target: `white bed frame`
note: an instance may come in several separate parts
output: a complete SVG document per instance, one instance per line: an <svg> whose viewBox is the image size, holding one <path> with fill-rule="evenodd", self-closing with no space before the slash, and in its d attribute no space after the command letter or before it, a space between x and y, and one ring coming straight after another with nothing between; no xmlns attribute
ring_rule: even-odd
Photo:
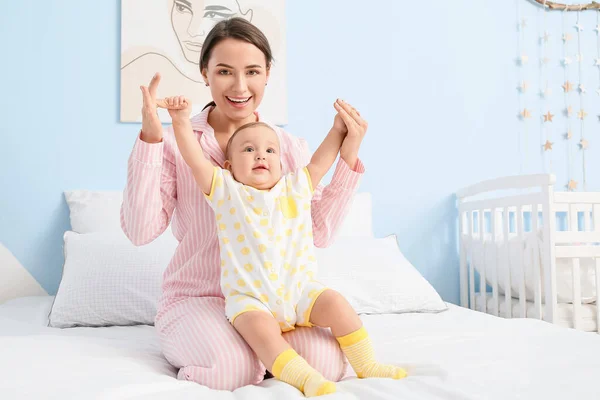
<svg viewBox="0 0 600 400"><path fill-rule="evenodd" d="M595 259L595 273L596 293L600 287L600 209L600 192L554 192L555 176L547 174L511 176L484 181L465 188L456 193L458 202L460 269L460 305L498 316L502 300L504 308L503 317L512 318L513 298L518 298L519 316L541 319L554 324L557 320L556 260L560 258L568 259L572 268L573 286L572 327L580 330L582 312L580 278L580 258L591 258ZM525 290L525 272L518 279L520 288L516 294L511 288L511 267L503 268L503 276L498 276L500 262L510 263L509 245L502 247L492 259L491 269L497 276L486 279L486 268L478 270L480 277L480 288L492 287L491 297L485 289L485 295L477 294L480 301L476 301L474 269L471 244L481 240L489 233L489 238L493 243L517 236L522 240L525 233L524 220L526 213L539 218L531 218L531 232L541 230L544 240L540 253L534 252L534 257L541 256L540 260L535 259L535 265L541 265L540 269L534 268L534 281L527 284L534 286L533 314L527 301ZM566 213L567 231L556 230L556 216L557 212ZM600 307L595 306L596 330L600 334ZM505 283L506 294L499 294L498 281ZM486 230L484 220L488 214L490 218L490 231ZM514 215L514 229L509 231L510 215ZM525 254L521 251L518 258L522 268ZM510 191L509 195L494 193L500 191ZM583 226L579 226L580 217L583 213ZM540 225L539 219L540 212L542 217ZM488 307L489 297L492 302Z"/></svg>

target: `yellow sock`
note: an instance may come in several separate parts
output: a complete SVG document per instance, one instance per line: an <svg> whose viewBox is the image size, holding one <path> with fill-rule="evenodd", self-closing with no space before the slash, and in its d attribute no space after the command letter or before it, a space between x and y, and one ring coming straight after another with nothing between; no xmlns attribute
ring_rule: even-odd
<svg viewBox="0 0 600 400"><path fill-rule="evenodd" d="M311 397L323 395L336 392L336 384L327 380L292 349L291 348L281 353L276 359L270 372L278 379L294 386L303 392L306 397Z"/></svg>
<svg viewBox="0 0 600 400"><path fill-rule="evenodd" d="M373 347L370 339L364 327L359 328L361 329L344 336L336 337L345 355L359 378L379 377L386 378L401 379L407 376L406 370L392 365L386 365L378 363L375 360Z"/></svg>

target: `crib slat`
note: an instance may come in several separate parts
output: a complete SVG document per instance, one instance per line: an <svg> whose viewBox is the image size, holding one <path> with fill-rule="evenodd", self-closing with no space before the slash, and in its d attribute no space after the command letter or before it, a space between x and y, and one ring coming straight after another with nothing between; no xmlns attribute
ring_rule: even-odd
<svg viewBox="0 0 600 400"><path fill-rule="evenodd" d="M541 293L541 270L540 255L538 246L536 245L533 249L533 262L534 280L533 284L534 290L534 308L538 318L541 319L543 318L542 314ZM538 208L538 204L533 204L531 217L532 223L532 230L533 234L537 237L538 233L538 221L539 217ZM544 238L547 240L549 238ZM537 245L537 239L536 242Z"/></svg>
<svg viewBox="0 0 600 400"><path fill-rule="evenodd" d="M599 333L600 335L600 300L598 300L598 295L600 292L600 258L596 258L595 261L595 267L596 289L596 317L597 333Z"/></svg>
<svg viewBox="0 0 600 400"><path fill-rule="evenodd" d="M497 209L491 209L490 214L491 221L492 249L493 255L491 269L492 267L493 281L492 289L493 301L493 307L492 314L498 317L499 313L498 286L498 247L496 231L497 223Z"/></svg>
<svg viewBox="0 0 600 400"><path fill-rule="evenodd" d="M568 230L572 232L577 232L579 231L578 226L578 210L575 204L569 204L568 221Z"/></svg>
<svg viewBox="0 0 600 400"><path fill-rule="evenodd" d="M467 307L468 303L467 293L468 293L467 275L466 260L466 248L465 239L466 235L464 231L464 227L465 213L460 213L459 220L459 234L462 239L460 247L460 303L461 307Z"/></svg>
<svg viewBox="0 0 600 400"><path fill-rule="evenodd" d="M510 244L509 237L510 209L507 206L504 209L503 233L505 248L504 257L503 257L505 268L505 317L508 318L512 318L512 299L511 276Z"/></svg>
<svg viewBox="0 0 600 400"><path fill-rule="evenodd" d="M572 261L573 293L573 329L579 329L580 324L581 308L581 287L580 264L580 258L573 258Z"/></svg>
<svg viewBox="0 0 600 400"><path fill-rule="evenodd" d="M476 309L475 290L475 273L473 257L474 235L474 224L473 211L468 211L468 215L469 221L468 220L469 232L469 237L470 241L469 248L469 261L470 259L469 268L469 278L470 308L474 310Z"/></svg>
<svg viewBox="0 0 600 400"><path fill-rule="evenodd" d="M480 270L480 293L482 297L482 312L487 314L487 293L486 270L486 265L484 261ZM479 237L481 241L482 245L482 259L485 260L485 237L484 210L480 209L478 213L479 223Z"/></svg>
<svg viewBox="0 0 600 400"><path fill-rule="evenodd" d="M593 229L591 229L595 232L600 232L600 204L594 204L593 207L592 218L593 216Z"/></svg>
<svg viewBox="0 0 600 400"><path fill-rule="evenodd" d="M516 228L519 239L519 253L517 269L519 272L519 300L520 310L519 317L523 318L527 318L527 309L525 285L524 257L525 256L523 244L524 242L524 234L523 211L522 207L518 205L517 210L517 228Z"/></svg>

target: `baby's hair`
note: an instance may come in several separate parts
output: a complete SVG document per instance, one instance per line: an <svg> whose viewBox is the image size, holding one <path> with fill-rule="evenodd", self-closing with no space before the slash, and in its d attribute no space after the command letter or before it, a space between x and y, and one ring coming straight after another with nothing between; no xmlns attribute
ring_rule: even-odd
<svg viewBox="0 0 600 400"><path fill-rule="evenodd" d="M266 123L258 121L254 122L252 122L245 124L240 127L236 129L228 141L225 153L226 159L229 159L229 153L231 144L234 138L239 132L252 127L261 126L266 127L272 130L272 131L276 133L274 129L269 125Z"/></svg>

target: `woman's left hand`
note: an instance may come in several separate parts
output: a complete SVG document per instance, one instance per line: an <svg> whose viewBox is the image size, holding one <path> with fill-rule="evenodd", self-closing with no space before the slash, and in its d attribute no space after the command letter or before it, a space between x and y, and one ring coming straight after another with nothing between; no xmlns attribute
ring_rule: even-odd
<svg viewBox="0 0 600 400"><path fill-rule="evenodd" d="M340 149L340 157L354 170L358 157L358 151L368 128L368 123L361 117L359 112L350 105L342 100L337 100L334 106L338 112L334 121L334 129L336 129L336 124L338 116L341 120L347 133Z"/></svg>

